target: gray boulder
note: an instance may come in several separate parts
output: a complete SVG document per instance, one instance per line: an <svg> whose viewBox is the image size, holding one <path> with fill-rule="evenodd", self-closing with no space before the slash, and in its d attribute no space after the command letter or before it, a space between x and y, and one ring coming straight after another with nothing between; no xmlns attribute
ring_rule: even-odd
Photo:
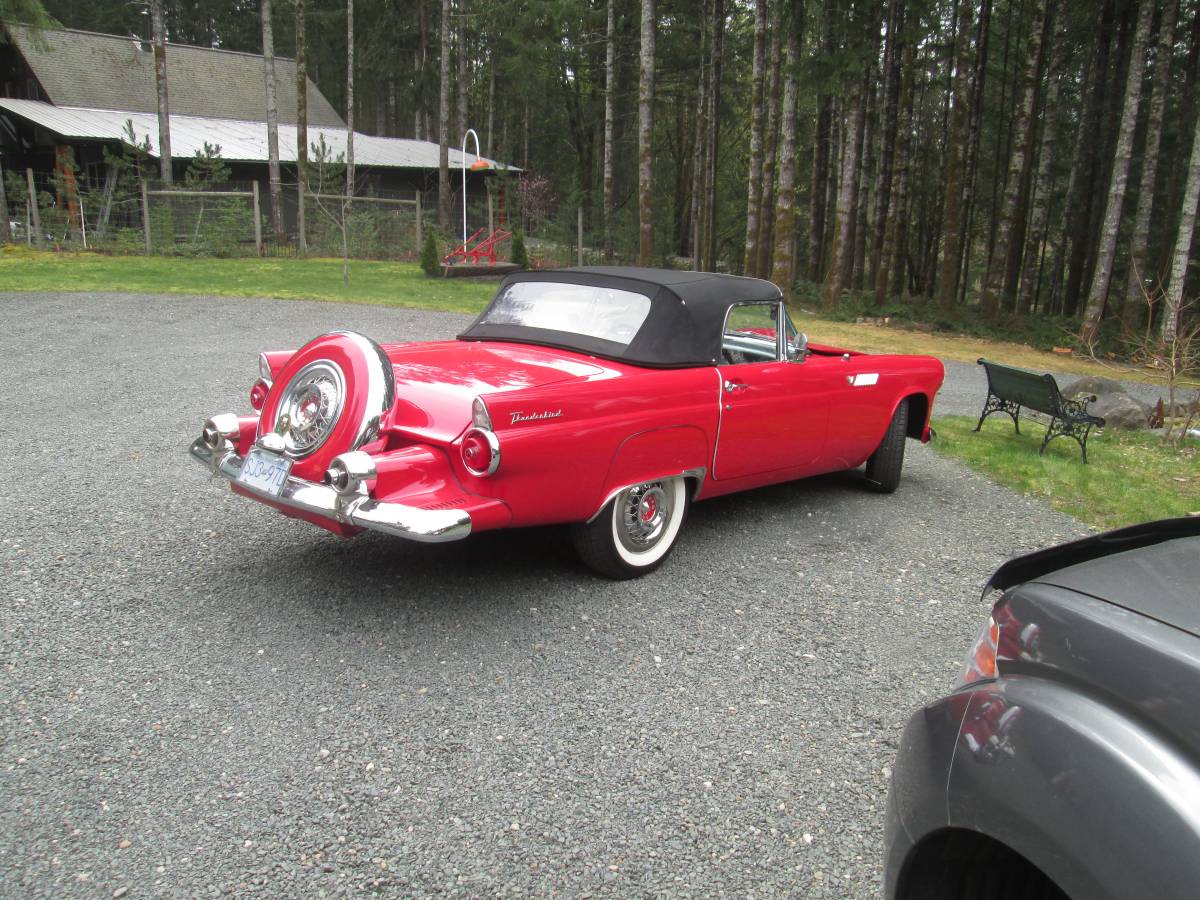
<svg viewBox="0 0 1200 900"><path fill-rule="evenodd" d="M1088 413L1105 419L1106 427L1128 429L1142 429L1148 426L1151 410L1150 406L1125 392L1100 394L1096 402L1089 404L1087 408Z"/></svg>
<svg viewBox="0 0 1200 900"><path fill-rule="evenodd" d="M1118 381L1100 376L1085 376L1065 386L1062 390L1063 396L1072 399L1076 399L1081 395L1102 397L1111 394L1126 394L1124 386Z"/></svg>

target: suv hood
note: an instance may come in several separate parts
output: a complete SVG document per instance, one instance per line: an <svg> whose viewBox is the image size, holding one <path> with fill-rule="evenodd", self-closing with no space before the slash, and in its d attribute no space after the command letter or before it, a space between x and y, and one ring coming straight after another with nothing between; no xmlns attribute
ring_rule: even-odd
<svg viewBox="0 0 1200 900"><path fill-rule="evenodd" d="M1112 531L1012 559L998 568L985 587L985 592L1032 581L1064 588L1129 609L1200 637L1200 516L1157 521Z"/></svg>
<svg viewBox="0 0 1200 900"><path fill-rule="evenodd" d="M448 443L457 437L471 422L471 403L475 396L520 390L599 375L607 371L583 356L526 345L488 342L447 341L435 343L385 345L383 349L392 363L396 381L396 401L388 420L393 429L413 432L425 439Z"/></svg>

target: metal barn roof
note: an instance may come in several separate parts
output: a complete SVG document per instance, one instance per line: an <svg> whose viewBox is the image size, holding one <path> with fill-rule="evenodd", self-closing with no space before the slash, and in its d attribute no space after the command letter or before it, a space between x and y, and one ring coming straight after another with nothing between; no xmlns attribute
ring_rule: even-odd
<svg viewBox="0 0 1200 900"><path fill-rule="evenodd" d="M38 42L25 27L6 23L4 27L52 103L58 106L157 112L156 84L152 51L139 39L71 29L40 29ZM170 43L165 47L171 110L180 114L266 121L263 56L256 54ZM292 59L276 57L277 105L281 122L296 122L296 66ZM307 81L308 117L310 124L345 127L341 117L311 80Z"/></svg>
<svg viewBox="0 0 1200 900"><path fill-rule="evenodd" d="M131 124L138 144L148 139L152 155L158 156L158 121L156 113L57 106L38 101L0 98L0 110L21 117L63 138L90 140L127 141L127 124ZM170 114L172 156L182 160L203 151L205 143L219 146L221 158L230 161L267 162L267 127L266 122ZM355 165L397 168L437 169L439 165L439 145L433 142L373 136L355 132ZM325 141L332 160L346 151L346 129L310 125L308 131L309 145ZM286 163L296 161L296 125L280 123L279 128L280 161ZM468 153L464 157L467 167L481 157L493 168L516 170L495 161ZM455 170L463 165L464 155L457 148L449 148L450 167Z"/></svg>

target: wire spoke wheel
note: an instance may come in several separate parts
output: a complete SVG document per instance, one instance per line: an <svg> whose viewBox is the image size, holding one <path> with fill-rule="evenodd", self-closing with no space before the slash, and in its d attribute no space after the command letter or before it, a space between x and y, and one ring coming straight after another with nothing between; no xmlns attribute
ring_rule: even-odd
<svg viewBox="0 0 1200 900"><path fill-rule="evenodd" d="M573 527L574 541L582 559L589 567L609 577L625 579L638 576L657 568L670 552L682 525L687 505L686 483L681 476L633 485L620 491L592 521Z"/></svg>

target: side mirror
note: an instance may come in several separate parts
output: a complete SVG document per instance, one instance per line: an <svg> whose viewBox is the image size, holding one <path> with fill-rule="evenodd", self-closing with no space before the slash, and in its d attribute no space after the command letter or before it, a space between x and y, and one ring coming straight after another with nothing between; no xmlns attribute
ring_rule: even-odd
<svg viewBox="0 0 1200 900"><path fill-rule="evenodd" d="M799 332L794 340L788 342L787 349L787 356L789 361L804 361L808 355L808 339L805 333Z"/></svg>

